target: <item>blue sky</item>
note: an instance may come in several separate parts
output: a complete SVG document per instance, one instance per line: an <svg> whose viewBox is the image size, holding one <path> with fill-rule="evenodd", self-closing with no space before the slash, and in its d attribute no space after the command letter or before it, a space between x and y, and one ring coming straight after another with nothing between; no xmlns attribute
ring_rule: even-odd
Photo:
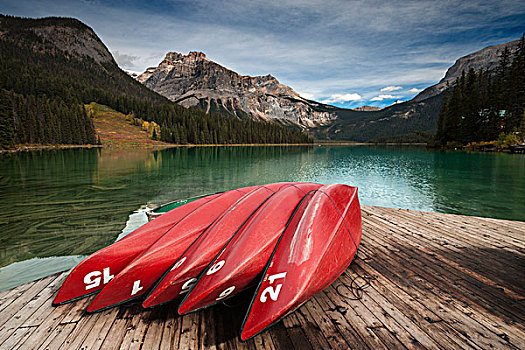
<svg viewBox="0 0 525 350"><path fill-rule="evenodd" d="M518 39L525 29L525 6L523 0L513 1L395 1L275 0L255 1L243 0L223 1L219 0L169 1L35 0L2 0L1 13L28 17L59 16L75 17L90 25L102 39L123 69L141 72L147 67L158 65L168 51L203 51L211 59L241 74L252 75L272 74L282 83L289 85L305 97L344 107L354 107L362 105L386 106L397 100L409 100L420 90L439 81L457 58L488 46Z"/></svg>

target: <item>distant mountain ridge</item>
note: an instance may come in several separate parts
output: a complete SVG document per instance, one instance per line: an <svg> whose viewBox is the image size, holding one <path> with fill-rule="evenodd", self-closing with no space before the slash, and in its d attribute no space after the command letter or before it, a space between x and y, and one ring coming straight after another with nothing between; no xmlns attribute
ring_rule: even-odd
<svg viewBox="0 0 525 350"><path fill-rule="evenodd" d="M503 44L490 46L467 55L460 58L448 69L444 77L436 84L425 89L412 99L415 101L421 101L436 95L444 91L448 85L452 85L456 79L460 77L463 71L468 72L471 68L477 71L483 69L492 72L497 68L500 59L499 55L507 46L512 51L516 49L520 40L516 40Z"/></svg>
<svg viewBox="0 0 525 350"><path fill-rule="evenodd" d="M205 116L217 113L237 120L264 120L299 128L317 139L367 141L409 138L415 133L419 136L436 132L439 112L446 90L463 71L483 69L494 72L501 52L506 47L514 50L518 41L488 47L458 59L439 83L424 90L412 100L377 110L366 106L352 110L335 107L303 98L290 87L282 84L273 76L243 76L214 62L198 51L186 55L172 52L156 67L150 68L136 78L141 84L124 73L117 65L108 49L92 29L76 19L56 17L33 19L0 15L0 43L3 49L0 53L5 64L0 68L1 88L21 95L64 100L66 104L99 102L122 112L138 114L167 126L168 133L161 136L174 142L204 143L205 139L220 142L230 142L241 139L241 126L237 135L223 139L211 131ZM192 122L197 115L205 134ZM273 140L279 132L267 130ZM177 105L177 104L197 111L189 111ZM166 108L174 116L167 117Z"/></svg>
<svg viewBox="0 0 525 350"><path fill-rule="evenodd" d="M150 68L135 78L148 87L175 102L189 108L199 109L208 112L218 112L227 116L277 121L284 124L297 125L318 139L365 141L399 139L407 135L409 139L413 133L430 135L436 131L439 112L445 91L463 72L472 68L476 70L483 69L491 71L497 67L500 52L507 46L512 50L517 46L519 39L505 44L491 46L460 58L447 71L443 79L438 83L425 89L410 101L402 102L383 108L364 106L353 109L340 108L305 99L291 88L280 83L272 75L260 76L243 76L212 61L203 52L191 52L186 55L170 51L158 66ZM416 140L422 141L419 135Z"/></svg>
<svg viewBox="0 0 525 350"><path fill-rule="evenodd" d="M477 71L482 68L491 72L495 70L499 62L499 55L507 46L512 53L517 47L519 40L515 40L504 44L491 46L460 58L447 71L443 79L438 83L425 89L411 100L395 104L376 111L362 111L340 109L336 111L337 117L330 124L310 129L311 134L320 139L391 142L397 142L402 140L420 142L428 141L436 131L439 114L444 96L457 78L472 68ZM428 135L426 141L423 135Z"/></svg>
<svg viewBox="0 0 525 350"><path fill-rule="evenodd" d="M326 106L316 102L305 99L291 88L278 82L276 78L270 75L260 76L243 76L208 59L203 52L191 52L186 55L174 52L169 52L161 63L156 67L149 68L136 78L141 83L184 107L200 109L209 112L217 112L242 119L248 117L258 120L274 120L286 124L293 124L308 128L326 124L336 117L334 113L326 110Z"/></svg>
<svg viewBox="0 0 525 350"><path fill-rule="evenodd" d="M383 109L380 107L371 106L367 105L364 105L356 108L354 108L351 110L358 111L362 111L366 112L371 111L377 111Z"/></svg>

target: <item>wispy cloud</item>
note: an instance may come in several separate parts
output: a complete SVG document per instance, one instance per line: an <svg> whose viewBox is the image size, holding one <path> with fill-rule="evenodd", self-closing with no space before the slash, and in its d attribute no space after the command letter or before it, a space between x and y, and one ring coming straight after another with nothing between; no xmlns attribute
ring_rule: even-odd
<svg viewBox="0 0 525 350"><path fill-rule="evenodd" d="M389 92L394 91L401 90L404 88L401 86L388 86L383 88L379 91L384 92Z"/></svg>
<svg viewBox="0 0 525 350"><path fill-rule="evenodd" d="M378 96L377 96L370 99L370 101L382 101L386 99L398 99L402 97L400 96L395 96L388 94L383 94Z"/></svg>
<svg viewBox="0 0 525 350"><path fill-rule="evenodd" d="M316 98L315 94L306 92L298 92L300 96L306 99L313 100Z"/></svg>
<svg viewBox="0 0 525 350"><path fill-rule="evenodd" d="M407 90L411 93L417 93L421 91L422 90L417 88L413 88L409 90Z"/></svg>
<svg viewBox="0 0 525 350"><path fill-rule="evenodd" d="M330 95L330 97L321 101L321 102L329 104L332 103L344 103L352 101L358 101L362 99L362 97L357 93L348 93L344 94L334 94Z"/></svg>
<svg viewBox="0 0 525 350"><path fill-rule="evenodd" d="M135 66L134 62L138 60L138 56L129 55L121 53L119 51L115 51L112 53L116 61L119 65L121 67L127 69L132 68L136 67Z"/></svg>

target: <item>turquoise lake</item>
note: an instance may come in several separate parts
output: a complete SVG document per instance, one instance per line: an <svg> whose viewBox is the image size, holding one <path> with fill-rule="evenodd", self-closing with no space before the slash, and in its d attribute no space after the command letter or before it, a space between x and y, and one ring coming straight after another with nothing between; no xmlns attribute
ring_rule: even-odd
<svg viewBox="0 0 525 350"><path fill-rule="evenodd" d="M72 267L86 255L112 243L121 235L145 222L144 207L192 196L254 184L283 181L307 181L323 183L342 183L358 186L361 204L480 216L525 221L525 155L429 151L422 147L366 146L315 146L310 147L216 147L174 148L156 151L136 150L75 149L27 152L1 156L0 161L0 194L4 208L0 213L0 290Z"/></svg>

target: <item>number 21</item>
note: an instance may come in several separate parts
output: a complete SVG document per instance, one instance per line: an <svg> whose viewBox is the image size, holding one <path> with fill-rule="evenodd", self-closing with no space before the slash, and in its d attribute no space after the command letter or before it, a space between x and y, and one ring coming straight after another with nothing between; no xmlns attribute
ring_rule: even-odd
<svg viewBox="0 0 525 350"><path fill-rule="evenodd" d="M274 301L277 301L280 292L283 284L276 284L275 289L273 286L269 286L263 290L260 297L260 301L263 303L267 302L268 296ZM286 272L282 272L282 273L275 274L268 277L268 280L270 284L274 283L276 279L280 279L285 278L286 274Z"/></svg>

